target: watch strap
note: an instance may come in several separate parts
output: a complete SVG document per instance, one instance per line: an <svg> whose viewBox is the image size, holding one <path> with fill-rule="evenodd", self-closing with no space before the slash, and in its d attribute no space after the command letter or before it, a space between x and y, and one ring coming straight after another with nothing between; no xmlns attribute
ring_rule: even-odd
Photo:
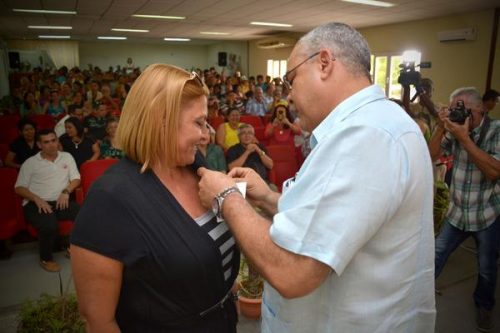
<svg viewBox="0 0 500 333"><path fill-rule="evenodd" d="M238 188L236 187L238 186L234 186L227 188L216 195L215 200L217 201L218 205L218 210L216 215L217 219L217 222L221 222L223 219L222 212L222 208L223 202L227 196L228 196L233 193L239 193L242 197L242 194Z"/></svg>

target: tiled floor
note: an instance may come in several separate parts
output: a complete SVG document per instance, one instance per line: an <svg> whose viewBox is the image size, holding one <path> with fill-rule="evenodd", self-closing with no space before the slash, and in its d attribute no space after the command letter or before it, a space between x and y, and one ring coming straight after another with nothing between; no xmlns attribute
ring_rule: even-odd
<svg viewBox="0 0 500 333"><path fill-rule="evenodd" d="M12 258L6 261L0 261L0 333L15 333L17 324L16 317L19 306L25 299L38 297L42 293L59 294L59 278L58 274L44 272L38 265L36 242L15 247L15 252ZM474 254L460 247L450 258L441 276L437 282L437 287L442 292L442 296L436 296L438 314L437 318L436 333L469 333L476 332L474 321L474 308L472 297L475 281L476 262ZM61 276L64 287L69 287L70 291L75 290L71 281L70 261L64 257L63 252L56 254L55 258L62 266ZM238 333L260 333L260 322L241 318L238 328ZM492 332L500 332L500 306L496 306L493 316L495 323L495 328ZM499 285L497 287L496 298L500 299ZM466 244L473 245L470 239ZM356 333L354 332L341 332L345 333ZM498 279L500 285L500 274Z"/></svg>

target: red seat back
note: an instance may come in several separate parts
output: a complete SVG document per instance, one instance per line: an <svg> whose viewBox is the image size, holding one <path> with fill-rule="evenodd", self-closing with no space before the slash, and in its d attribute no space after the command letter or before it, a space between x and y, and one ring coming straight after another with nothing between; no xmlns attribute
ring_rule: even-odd
<svg viewBox="0 0 500 333"><path fill-rule="evenodd" d="M225 118L221 116L217 116L219 117L215 117L208 120L208 122L216 131L220 125L221 124L225 122Z"/></svg>
<svg viewBox="0 0 500 333"><path fill-rule="evenodd" d="M12 140L12 133L14 132L17 136L18 134L17 129L17 125L20 119L21 118L17 115L2 115L4 116L0 116L0 142L5 143L10 143Z"/></svg>
<svg viewBox="0 0 500 333"><path fill-rule="evenodd" d="M47 114L41 114L37 115L32 115L27 118L34 122L37 126L37 130L46 129L52 129L54 128L56 123L55 118Z"/></svg>
<svg viewBox="0 0 500 333"><path fill-rule="evenodd" d="M273 167L269 174L269 180L273 183L278 187L279 191L281 191L283 182L288 179L294 177L298 170L298 166L295 154L295 147L288 145L270 145L266 147L268 154L272 158L273 162Z"/></svg>
<svg viewBox="0 0 500 333"><path fill-rule="evenodd" d="M243 115L241 116L240 117L240 122L252 125L253 128L261 127L264 125L262 121L261 117L257 116L247 115Z"/></svg>
<svg viewBox="0 0 500 333"><path fill-rule="evenodd" d="M0 143L0 158L2 162L5 162L5 159L8 153L9 149L9 145L5 143Z"/></svg>
<svg viewBox="0 0 500 333"><path fill-rule="evenodd" d="M20 220L21 200L15 193L14 186L17 179L17 170L13 168L0 168L0 240L5 240L14 236L22 227Z"/></svg>
<svg viewBox="0 0 500 333"><path fill-rule="evenodd" d="M105 159L101 160L93 161L88 161L83 163L80 168L81 182L81 186L83 191L83 195L85 197L93 182L103 174L105 170L111 166L119 161L118 159Z"/></svg>

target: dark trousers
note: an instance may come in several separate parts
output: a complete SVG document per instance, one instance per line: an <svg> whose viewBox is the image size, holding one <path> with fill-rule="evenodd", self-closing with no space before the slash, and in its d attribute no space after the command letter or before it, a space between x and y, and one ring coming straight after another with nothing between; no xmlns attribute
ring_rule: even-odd
<svg viewBox="0 0 500 333"><path fill-rule="evenodd" d="M47 261L53 260L52 254L55 241L58 235L58 220L73 220L75 219L80 207L75 201L69 201L68 209L58 210L55 207L57 202L47 202L51 205L53 212L51 213L39 213L39 209L35 203L30 201L25 205L23 207L24 214L26 221L34 226L38 230L40 260Z"/></svg>
<svg viewBox="0 0 500 333"><path fill-rule="evenodd" d="M456 228L449 223L445 223L440 233L436 238L435 249L436 253L435 260L435 276L438 277L442 270L450 254L464 241L469 237L473 237L476 243L477 251L478 266L479 270L477 282L474 294L474 300L477 307L481 307L491 311L496 303L494 298L497 278L497 260L500 241L500 215L491 226L485 229L475 232L467 232Z"/></svg>

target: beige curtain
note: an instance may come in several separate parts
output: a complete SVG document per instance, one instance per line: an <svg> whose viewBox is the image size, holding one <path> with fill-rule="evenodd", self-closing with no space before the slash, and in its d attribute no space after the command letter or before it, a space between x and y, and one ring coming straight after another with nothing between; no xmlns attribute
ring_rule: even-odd
<svg viewBox="0 0 500 333"><path fill-rule="evenodd" d="M66 66L69 68L79 66L79 49L77 41L68 41L22 40L11 40L7 42L9 49L26 50L45 50L52 59L56 67Z"/></svg>

